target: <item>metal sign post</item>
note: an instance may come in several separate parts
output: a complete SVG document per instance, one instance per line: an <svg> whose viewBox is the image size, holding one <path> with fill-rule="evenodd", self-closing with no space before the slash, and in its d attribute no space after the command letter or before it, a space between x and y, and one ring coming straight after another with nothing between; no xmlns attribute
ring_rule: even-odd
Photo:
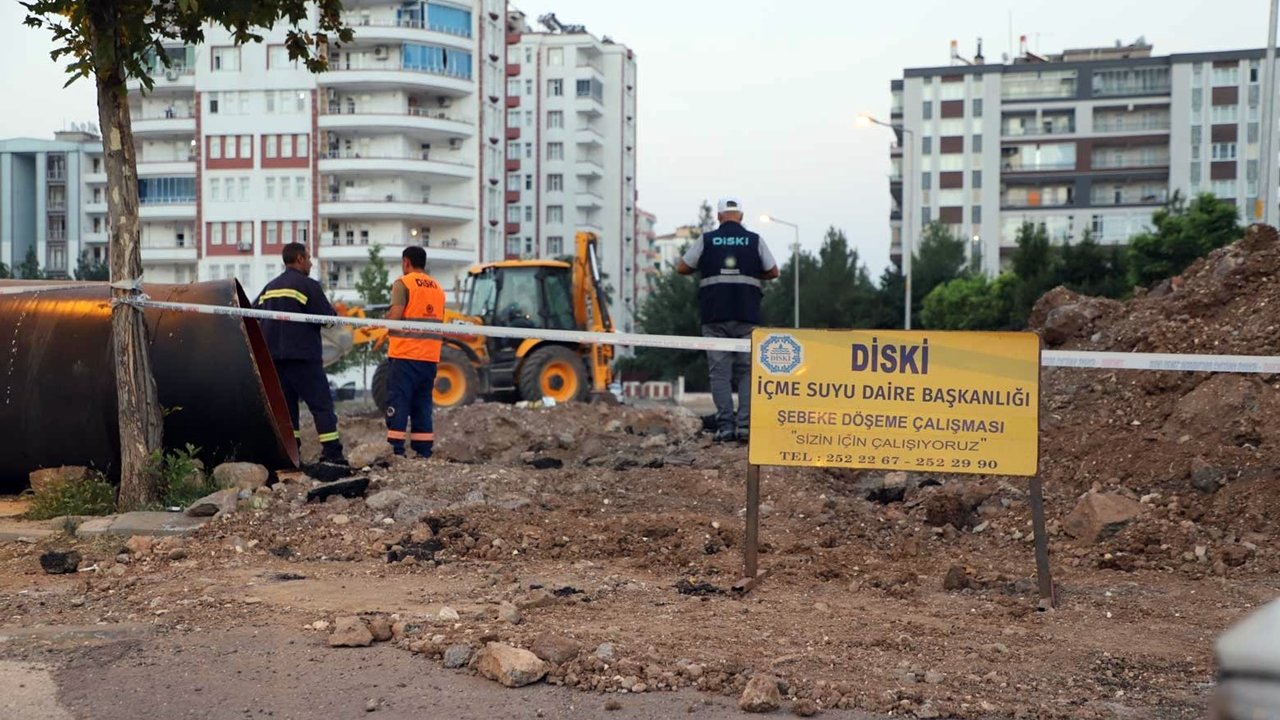
<svg viewBox="0 0 1280 720"><path fill-rule="evenodd" d="M1030 505L1032 517L1038 587L1040 598L1039 610L1047 610L1057 607L1056 588L1052 579L1049 561L1048 540L1045 519L1042 480L1038 474L1030 479Z"/></svg>

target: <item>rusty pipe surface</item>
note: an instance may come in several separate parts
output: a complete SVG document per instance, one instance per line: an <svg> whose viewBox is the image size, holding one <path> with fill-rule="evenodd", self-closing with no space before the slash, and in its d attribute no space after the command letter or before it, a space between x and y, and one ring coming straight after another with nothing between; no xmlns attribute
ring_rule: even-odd
<svg viewBox="0 0 1280 720"><path fill-rule="evenodd" d="M118 480L119 442L110 316L109 284L0 281L0 288L56 288L16 294L0 294L0 491L25 488L28 474L35 469L65 465L92 466ZM282 390L257 320L146 309L152 368L164 414L164 443L167 450L196 446L208 468L228 459L259 463L273 469L297 466L298 454ZM250 303L235 280L176 285L147 284L142 290L156 300L247 308Z"/></svg>

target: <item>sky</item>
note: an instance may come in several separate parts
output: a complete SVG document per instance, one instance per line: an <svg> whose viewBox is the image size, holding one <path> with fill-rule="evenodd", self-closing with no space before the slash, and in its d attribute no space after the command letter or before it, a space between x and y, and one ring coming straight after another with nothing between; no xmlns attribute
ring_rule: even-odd
<svg viewBox="0 0 1280 720"><path fill-rule="evenodd" d="M515 4L533 19L546 12L632 47L637 56L639 206L657 214L659 233L694 220L701 200L736 194L747 210L748 226L760 232L778 256L786 253L793 237L790 228L762 225L755 219L765 212L800 225L802 247L816 249L829 225L843 229L875 277L889 261L888 129L856 127L857 113L868 112L887 118L890 101L889 84L904 68L947 65L951 39L959 40L961 53L971 56L979 36L988 62L997 62L1019 35L1027 35L1033 50L1049 53L1065 48L1129 43L1143 35L1160 54L1265 46L1268 5L1267 0L1173 0L1122 3L1115 0L896 0L887 4L855 0L650 0L641 3L613 0L532 0ZM0 61L10 99L0 117L0 138L23 136L46 138L70 122L96 121L93 89L85 80L63 90L64 72L47 57L51 46L47 33L22 26L22 7L14 0L0 0Z"/></svg>

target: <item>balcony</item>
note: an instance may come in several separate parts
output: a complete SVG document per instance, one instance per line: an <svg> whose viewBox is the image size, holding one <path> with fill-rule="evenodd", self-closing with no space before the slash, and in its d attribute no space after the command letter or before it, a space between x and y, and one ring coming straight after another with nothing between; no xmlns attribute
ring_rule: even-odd
<svg viewBox="0 0 1280 720"><path fill-rule="evenodd" d="M195 263L198 259L197 250L194 246L189 244L179 245L175 242L170 244L144 245L140 250L142 263Z"/></svg>
<svg viewBox="0 0 1280 720"><path fill-rule="evenodd" d="M508 77L516 77L520 76L523 67L518 63L509 63L506 64L506 73Z"/></svg>
<svg viewBox="0 0 1280 720"><path fill-rule="evenodd" d="M519 171L521 168L521 160L517 158L508 158L505 162L505 167L506 171L511 172Z"/></svg>
<svg viewBox="0 0 1280 720"><path fill-rule="evenodd" d="M391 133L405 133L445 139L471 137L474 133L474 124L471 119L463 116L450 114L442 110L430 110L422 108L407 108L401 111L364 110L357 108L345 109L339 105L331 105L319 115L318 125L321 130L381 130Z"/></svg>
<svg viewBox="0 0 1280 720"><path fill-rule="evenodd" d="M475 175L474 166L466 162L425 159L420 155L363 156L358 153L332 151L321 155L319 162L319 172L327 174L358 175L362 174L399 176L405 174L425 175L445 179L469 179Z"/></svg>
<svg viewBox="0 0 1280 720"><path fill-rule="evenodd" d="M1163 168L1169 167L1170 161L1168 151L1161 153L1145 153L1134 155L1094 155L1092 159L1092 168L1096 170L1117 170Z"/></svg>
<svg viewBox="0 0 1280 720"><path fill-rule="evenodd" d="M150 93L152 95L171 93L189 94L195 91L195 72L194 67L176 64L172 67L167 68L158 63L149 69L154 85ZM132 92L141 90L143 86L141 81L135 78L130 78L127 83L128 89Z"/></svg>
<svg viewBox="0 0 1280 720"><path fill-rule="evenodd" d="M1133 188L1125 187L1118 191L1101 187L1095 187L1092 194L1092 205L1097 206L1145 205L1164 205L1168 199L1168 189L1163 187L1153 188Z"/></svg>
<svg viewBox="0 0 1280 720"><path fill-rule="evenodd" d="M1006 138L1024 138L1069 135L1077 132L1075 123L1061 124L1021 126L1007 123L1002 126L1002 136Z"/></svg>
<svg viewBox="0 0 1280 720"><path fill-rule="evenodd" d="M579 190L575 196L575 206L579 208L598 208L603 206L604 196L595 191L585 190Z"/></svg>
<svg viewBox="0 0 1280 720"><path fill-rule="evenodd" d="M1101 133L1169 132L1171 128L1171 122L1168 116L1156 118L1146 117L1135 117L1112 116L1108 117L1096 117L1094 121L1094 133Z"/></svg>
<svg viewBox="0 0 1280 720"><path fill-rule="evenodd" d="M509 109L519 108L521 104L521 97L513 95L506 96L505 106Z"/></svg>
<svg viewBox="0 0 1280 720"><path fill-rule="evenodd" d="M106 200L102 199L95 201L91 199L86 199L83 204L83 209L86 214L106 214L108 210Z"/></svg>
<svg viewBox="0 0 1280 720"><path fill-rule="evenodd" d="M132 122L132 131L135 136L158 137L178 136L185 137L194 136L195 130L195 122L194 115L189 108L171 108L163 112L157 113L146 113L134 116Z"/></svg>
<svg viewBox="0 0 1280 720"><path fill-rule="evenodd" d="M319 209L320 215L326 218L400 219L463 223L475 218L475 206L428 202L428 198L419 195L389 194L377 198L349 193L323 196Z"/></svg>
<svg viewBox="0 0 1280 720"><path fill-rule="evenodd" d="M514 234L519 232L521 227L520 223L516 222L507 222L505 225L505 233L509 235Z"/></svg>
<svg viewBox="0 0 1280 720"><path fill-rule="evenodd" d="M513 191L508 189L505 194L505 200L507 204L515 203L519 203L521 196L521 192L518 190Z"/></svg>
<svg viewBox="0 0 1280 720"><path fill-rule="evenodd" d="M598 157L588 156L578 157L575 166L575 173L580 177L603 177L603 166L602 162Z"/></svg>
<svg viewBox="0 0 1280 720"><path fill-rule="evenodd" d="M381 19L346 15L343 20L354 30L354 43L393 43L430 41L436 44L462 49L471 49L472 45L470 28L462 29L420 20L387 18Z"/></svg>
<svg viewBox="0 0 1280 720"><path fill-rule="evenodd" d="M576 143L580 145L595 146L603 146L604 142L604 137L596 128L580 128L576 131L575 137Z"/></svg>
<svg viewBox="0 0 1280 720"><path fill-rule="evenodd" d="M167 161L159 160L137 161L137 172L139 177L176 176L194 176L196 171L196 164L193 156L191 159L181 161L175 160Z"/></svg>
<svg viewBox="0 0 1280 720"><path fill-rule="evenodd" d="M1002 167L1004 173L1037 173L1066 172L1075 171L1077 167L1076 161L1045 162L1030 164L1024 164L1005 162Z"/></svg>
<svg viewBox="0 0 1280 720"><path fill-rule="evenodd" d="M443 70L404 68L395 60L367 60L358 57L339 66L331 67L328 71L314 75L318 84L326 88L353 88L363 92L411 87L429 90L433 93L461 97L474 92L475 84L470 75Z"/></svg>
<svg viewBox="0 0 1280 720"><path fill-rule="evenodd" d="M196 207L195 197L181 197L177 198L151 198L140 201L139 212L141 220L194 220Z"/></svg>
<svg viewBox="0 0 1280 720"><path fill-rule="evenodd" d="M520 140L522 133L521 128L517 127L508 127L506 130L505 136L507 140Z"/></svg>

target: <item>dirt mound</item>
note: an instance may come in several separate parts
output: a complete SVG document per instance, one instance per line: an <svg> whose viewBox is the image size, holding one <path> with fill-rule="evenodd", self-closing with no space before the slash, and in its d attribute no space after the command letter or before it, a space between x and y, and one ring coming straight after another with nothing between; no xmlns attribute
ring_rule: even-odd
<svg viewBox="0 0 1280 720"><path fill-rule="evenodd" d="M1280 506L1280 389L1275 376L1047 368L1043 376L1042 469L1063 513L1070 511L1069 499L1094 487L1121 490L1136 497L1147 496L1157 511L1117 538L1118 547L1161 557L1160 562L1177 565L1198 546L1274 530L1280 518L1273 510ZM1126 303L1081 296L1059 287L1037 302L1030 322L1050 347L1098 351L1264 355L1280 355L1280 236L1273 227L1250 226L1245 238L1196 262L1185 272ZM1184 521L1213 530L1214 537L1177 527ZM1160 527L1167 531L1160 542L1149 542Z"/></svg>

